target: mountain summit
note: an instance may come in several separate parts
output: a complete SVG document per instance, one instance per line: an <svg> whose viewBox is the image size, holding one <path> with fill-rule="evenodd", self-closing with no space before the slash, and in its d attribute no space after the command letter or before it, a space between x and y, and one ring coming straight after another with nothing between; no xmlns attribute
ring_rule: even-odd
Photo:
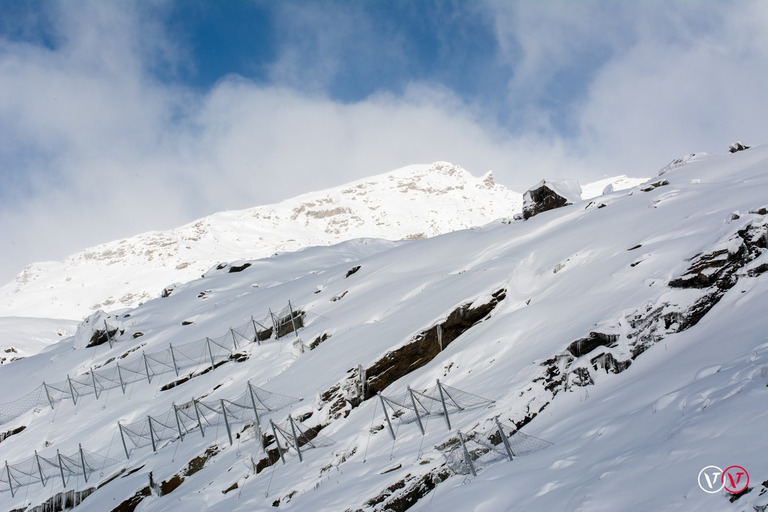
<svg viewBox="0 0 768 512"><path fill-rule="evenodd" d="M521 195L495 183L490 172L478 178L458 166L443 161L427 165L413 165L330 189L301 195L277 204L217 213L173 230L146 233L83 250L59 261L30 264L11 282L0 288L0 316L39 317L81 319L96 310L132 307L160 295L165 285L192 280L222 261L260 258L309 246L328 245L356 238L382 238L392 240L424 238L487 223L497 218L510 216L522 208Z"/></svg>
<svg viewBox="0 0 768 512"><path fill-rule="evenodd" d="M212 267L203 275L135 308L91 314L74 332L39 352L0 366L0 506L4 510L49 510L58 501L84 502L83 510L185 512L202 508L210 512L266 510L395 512L445 510L767 510L768 472L764 463L768 364L768 202L768 146L759 146L733 154L690 158L638 186L585 199L570 194L554 180L546 180L567 203L522 220L522 216L427 238L406 240L357 239ZM352 202L314 205L308 197L290 207L298 227L317 218L301 214L347 207ZM338 191L353 196L355 186Z"/></svg>

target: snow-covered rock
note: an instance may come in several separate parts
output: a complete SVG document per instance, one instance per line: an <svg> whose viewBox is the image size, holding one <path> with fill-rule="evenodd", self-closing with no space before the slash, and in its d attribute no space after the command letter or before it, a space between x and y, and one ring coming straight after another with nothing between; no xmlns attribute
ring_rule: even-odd
<svg viewBox="0 0 768 512"><path fill-rule="evenodd" d="M78 325L74 337L74 349L83 349L100 345L104 343L108 343L109 339L125 331L121 327L121 322L113 316L108 314L102 310L98 310L90 315Z"/></svg>
<svg viewBox="0 0 768 512"><path fill-rule="evenodd" d="M524 193L524 199L523 212L522 214L524 219L528 219L540 213L564 206L572 204L582 199L581 195L582 193L581 187L577 180L549 180L545 179Z"/></svg>
<svg viewBox="0 0 768 512"><path fill-rule="evenodd" d="M745 145L741 142L740 141L736 141L729 146L729 152L732 153L745 150L750 148L750 146Z"/></svg>
<svg viewBox="0 0 768 512"><path fill-rule="evenodd" d="M659 176L663 175L669 171L685 165L689 162L695 159L705 157L707 156L707 153L690 153L674 159L668 164L660 170L658 174Z"/></svg>
<svg viewBox="0 0 768 512"><path fill-rule="evenodd" d="M5 464L0 474L0 506L29 511L63 491L90 490L82 510L134 509L149 512L289 510L297 511L470 510L764 510L768 504L765 396L768 383L768 219L766 207L768 146L729 155L697 158L642 187L601 197L602 207L570 207L547 212L545 222L499 222L419 240L354 240L256 259L242 272L219 271L175 287L169 296L120 313L123 332L113 342L75 351L71 336L35 355L0 366L0 440ZM712 464L724 469L738 465L751 479L746 493L704 492L700 473ZM292 311L302 313L298 335L244 339L242 333L265 331ZM249 385L284 398L284 406L260 410L258 427ZM499 423L513 430L514 459L510 462L498 433ZM458 432L467 443L477 474L469 477ZM293 426L303 428L305 442L291 442ZM82 339L99 327L96 315L82 331ZM446 408L434 395L447 389ZM198 402L205 419L195 417Z"/></svg>

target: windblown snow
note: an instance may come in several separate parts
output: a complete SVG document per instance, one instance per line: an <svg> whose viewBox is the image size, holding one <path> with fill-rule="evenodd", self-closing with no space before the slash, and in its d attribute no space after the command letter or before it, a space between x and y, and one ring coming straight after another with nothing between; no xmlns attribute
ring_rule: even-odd
<svg viewBox="0 0 768 512"><path fill-rule="evenodd" d="M768 209L768 147L760 146L725 156L705 155L684 161L643 184L590 197L524 220L510 220L512 210L484 213L504 219L443 234L429 231L428 215L411 232L334 242L328 237L314 246L261 258L210 258L235 259L138 306L88 318L75 335L44 348L40 353L0 366L1 432L0 504L9 510L30 510L66 490L85 491L80 510L242 511L286 509L301 511L468 510L764 510L768 504L768 469L765 464L768 384ZM281 215L296 215L297 225L319 222L333 232L332 213L353 203L357 188L352 186L346 200L320 204L316 195L285 207ZM724 469L737 465L749 472L749 484L742 493L703 492L698 475L710 464ZM255 241L259 232L207 230L202 224L200 238L218 237L225 255L234 236ZM170 251L169 266L196 259L181 240ZM263 209L229 214L231 227ZM438 187L416 180L405 189Z"/></svg>

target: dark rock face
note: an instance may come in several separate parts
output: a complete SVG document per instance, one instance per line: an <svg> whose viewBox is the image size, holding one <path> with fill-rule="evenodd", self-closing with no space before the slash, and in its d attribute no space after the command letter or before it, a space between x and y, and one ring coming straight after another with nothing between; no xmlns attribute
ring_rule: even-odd
<svg viewBox="0 0 768 512"><path fill-rule="evenodd" d="M86 348L97 346L101 345L108 342L111 338L115 338L116 336L124 334L124 330L121 330L117 328L108 330L105 328L104 330L98 329L95 330Z"/></svg>
<svg viewBox="0 0 768 512"><path fill-rule="evenodd" d="M750 146L747 146L740 142L741 141L736 141L729 146L729 150L731 154L736 152L745 150L750 148Z"/></svg>
<svg viewBox="0 0 768 512"><path fill-rule="evenodd" d="M276 319L277 329L277 338L280 338L299 329L304 327L304 321L305 313L300 309Z"/></svg>
<svg viewBox="0 0 768 512"><path fill-rule="evenodd" d="M542 186L536 189L530 190L526 193L526 202L523 209L523 218L526 220L542 212L565 206L569 204L566 199L545 186ZM527 200L530 196L530 202Z"/></svg>
<svg viewBox="0 0 768 512"><path fill-rule="evenodd" d="M383 510L395 512L405 512L435 488L437 484L448 478L451 474L444 464L421 476L408 474L401 480L389 486L376 497L370 499L365 503L369 507L373 507L377 510ZM363 510L358 508L358 512Z"/></svg>
<svg viewBox="0 0 768 512"><path fill-rule="evenodd" d="M588 337L577 340L573 342L569 345L568 350L574 357L580 357L589 353L599 346L611 347L615 346L618 339L618 334L607 334L596 332L590 332Z"/></svg>
<svg viewBox="0 0 768 512"><path fill-rule="evenodd" d="M240 272L246 269L251 266L251 263L247 262L237 265L235 264L231 265L228 271L230 273L235 273Z"/></svg>
<svg viewBox="0 0 768 512"><path fill-rule="evenodd" d="M524 193L524 204L522 214L524 221L540 213L572 204L574 200L580 199L580 188L577 182L569 180L559 182L544 180Z"/></svg>
<svg viewBox="0 0 768 512"><path fill-rule="evenodd" d="M329 389L321 395L322 402L329 406L329 417L334 419L346 416L364 401L373 397L392 383L428 363L440 353L441 347L438 338L438 326L435 325L415 335L408 343L387 353L365 369L361 375L358 369L349 369L349 376ZM488 317L498 304L506 298L506 289L502 288L492 293L490 299L483 304L465 303L455 308L439 326L441 331L440 339L443 349L465 332ZM359 390L351 393L352 389Z"/></svg>
<svg viewBox="0 0 768 512"><path fill-rule="evenodd" d="M416 335L412 341L403 346L388 353L366 370L370 387L367 398L384 389L393 382L428 363L439 354L441 349L438 343L437 325ZM442 331L442 342L443 348L473 326L487 317L506 296L506 289L500 289L492 294L491 300L484 304L473 307L469 304L465 304L452 311L440 326Z"/></svg>

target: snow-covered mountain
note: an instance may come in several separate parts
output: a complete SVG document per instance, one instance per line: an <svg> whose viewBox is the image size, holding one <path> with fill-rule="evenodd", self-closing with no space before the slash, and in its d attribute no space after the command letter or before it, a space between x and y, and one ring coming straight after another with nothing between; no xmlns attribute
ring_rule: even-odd
<svg viewBox="0 0 768 512"><path fill-rule="evenodd" d="M0 288L0 316L62 318L80 320L95 310L131 307L161 295L165 286L194 279L213 266L223 262L259 258L312 246L334 244L346 240L369 237L393 240L424 238L484 224L520 211L523 196L495 182L490 172L478 178L460 167L443 161L428 165L414 165L326 190L302 195L277 204L218 213L173 230L147 233L86 249L63 260L30 264L11 282ZM633 186L645 180L619 176L584 186L584 197L598 196L606 185L611 184L618 190Z"/></svg>
<svg viewBox="0 0 768 512"><path fill-rule="evenodd" d="M765 465L768 383L768 147L762 146L724 156L696 155L640 186L606 193L521 220L508 219L425 239L392 241L357 239L217 268L141 306L110 315L96 314L80 325L76 334L32 356L0 366L0 461L0 506L25 511L72 489L80 510L223 511L291 509L299 511L510 510L649 510L754 511L768 507L768 470Z"/></svg>
<svg viewBox="0 0 768 512"><path fill-rule="evenodd" d="M96 310L132 307L160 295L164 286L193 279L220 262L258 258L311 246L328 245L355 238L368 237L396 240L427 237L483 224L519 211L522 201L521 195L495 183L490 172L478 179L460 167L444 162L428 165L414 165L331 189L302 195L277 204L215 214L170 231L152 232L104 244L73 254L62 261L35 263L28 266L11 282L0 288L0 316L26 316L81 319Z"/></svg>

